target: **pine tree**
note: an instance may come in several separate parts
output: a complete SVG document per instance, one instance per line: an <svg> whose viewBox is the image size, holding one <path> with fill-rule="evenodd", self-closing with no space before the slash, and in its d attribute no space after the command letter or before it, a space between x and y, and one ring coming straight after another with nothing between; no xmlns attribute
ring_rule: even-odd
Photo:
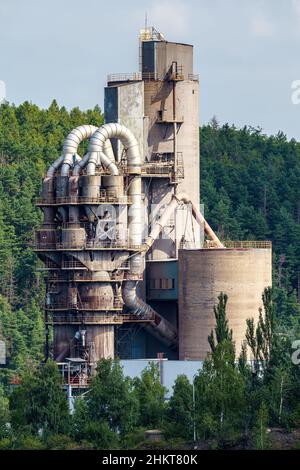
<svg viewBox="0 0 300 470"><path fill-rule="evenodd" d="M30 366L22 375L22 380L21 385L16 388L10 397L10 406L12 418L12 422L14 430L23 429L35 434L42 430L43 436L47 437L50 434L56 434L68 432L70 420L69 412L65 393L62 386L62 379L56 364L51 360L35 369Z"/></svg>
<svg viewBox="0 0 300 470"><path fill-rule="evenodd" d="M255 448L259 450L263 450L267 448L267 434L268 416L268 412L266 404L264 401L262 401L256 414L256 417L254 431L254 440Z"/></svg>
<svg viewBox="0 0 300 470"><path fill-rule="evenodd" d="M153 363L150 363L147 368L144 369L141 374L141 378L136 378L134 381L135 392L139 402L140 412L140 419L139 424L144 427L150 428L155 427L159 427L162 425L165 414L166 405L165 400L166 389L161 385L160 381L158 365Z"/></svg>
<svg viewBox="0 0 300 470"><path fill-rule="evenodd" d="M216 345L220 343L225 340L232 341L232 330L230 330L228 324L228 320L226 317L226 308L228 297L226 294L221 292L218 298L219 302L218 302L217 306L214 306L214 314L216 322L215 331L215 337L212 329L211 333L208 338L210 346L213 353L216 349ZM216 336L216 341L214 340Z"/></svg>
<svg viewBox="0 0 300 470"><path fill-rule="evenodd" d="M91 383L91 390L87 397L88 416L90 421L97 422L106 422L112 431L124 434L132 430L136 424L138 419L138 402L134 393L131 379L128 377L124 377L121 365L118 360L113 361L109 359L101 359L97 366L97 372Z"/></svg>
<svg viewBox="0 0 300 470"><path fill-rule="evenodd" d="M274 350L276 338L275 335L275 326L274 307L271 288L266 288L263 293L262 297L263 305L263 311L260 307L258 323L255 328L254 319L247 319L246 339L252 353L255 373L258 374L261 369L268 369Z"/></svg>
<svg viewBox="0 0 300 470"><path fill-rule="evenodd" d="M194 419L193 400L193 387L185 375L178 375L173 388L173 393L168 403L166 415L167 419L167 431L171 437L180 437L187 440L191 438L193 434L193 423Z"/></svg>

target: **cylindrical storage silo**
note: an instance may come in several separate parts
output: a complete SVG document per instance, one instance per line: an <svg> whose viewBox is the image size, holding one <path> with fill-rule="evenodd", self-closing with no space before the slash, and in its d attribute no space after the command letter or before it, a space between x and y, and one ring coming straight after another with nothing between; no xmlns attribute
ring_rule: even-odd
<svg viewBox="0 0 300 470"><path fill-rule="evenodd" d="M79 287L79 293L80 301L82 305L84 310L92 311L101 309L106 310L113 308L114 304L114 294L113 289L111 283L101 282L91 282L87 283L82 283ZM110 280L108 272L106 273L107 279Z"/></svg>
<svg viewBox="0 0 300 470"><path fill-rule="evenodd" d="M78 227L74 226L71 228L62 228L61 233L62 247L67 249L70 248L81 248L84 246L86 239L86 233L84 228L82 227Z"/></svg>
<svg viewBox="0 0 300 470"><path fill-rule="evenodd" d="M55 361L60 362L64 362L66 357L70 357L72 342L75 336L75 334L78 329L78 325L58 325L54 325L53 338L53 357Z"/></svg>
<svg viewBox="0 0 300 470"><path fill-rule="evenodd" d="M229 322L229 326L233 331L233 337L236 347L236 354L239 355L246 331L246 320L253 317L256 323L259 315L259 309L262 305L262 294L265 288L272 285L272 252L271 248L244 248L220 249L180 250L178 263L179 291L179 359L184 360L204 360L210 349L208 342L208 336L215 327L214 307L218 302L218 297L221 292L228 294L227 313L227 318Z"/></svg>
<svg viewBox="0 0 300 470"><path fill-rule="evenodd" d="M116 176L107 176L107 175L102 177L103 188L107 191L107 194L109 198L109 200L113 200L115 198L119 198L123 196L124 194L124 178L122 175Z"/></svg>
<svg viewBox="0 0 300 470"><path fill-rule="evenodd" d="M95 211L93 210L93 206L89 206L88 204L97 202L100 195L101 175L82 175L79 180L80 190L80 196L79 201L84 202L88 205L85 206L85 212L90 222L94 221L95 217Z"/></svg>
<svg viewBox="0 0 300 470"><path fill-rule="evenodd" d="M103 358L107 359L110 358L114 358L114 325L87 325L86 328L86 336L87 346L90 352L90 362L96 362Z"/></svg>

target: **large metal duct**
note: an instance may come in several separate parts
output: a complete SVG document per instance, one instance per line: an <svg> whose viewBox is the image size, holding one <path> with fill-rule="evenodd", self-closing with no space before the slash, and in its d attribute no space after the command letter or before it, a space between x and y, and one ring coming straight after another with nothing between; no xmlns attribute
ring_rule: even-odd
<svg viewBox="0 0 300 470"><path fill-rule="evenodd" d="M135 314L144 317L153 318L153 321L145 326L147 330L166 344L171 347L176 345L178 340L177 333L174 327L168 321L163 318L153 309L139 298L136 291L137 283L128 281L124 283L122 291L123 299L127 307L133 310ZM142 257L145 257L146 252L151 248L154 242L160 233L167 224L170 217L178 205L184 203L192 206L192 213L199 225L204 225L204 229L208 236L214 243L217 248L225 248L217 236L206 221L202 215L197 209L190 199L184 192L178 195L174 195L171 202L161 217L159 221L157 221L145 242Z"/></svg>
<svg viewBox="0 0 300 470"><path fill-rule="evenodd" d="M128 188L128 194L131 198L132 202L129 213L129 241L131 245L138 246L142 246L142 212L141 189L141 167L142 163L137 141L131 131L124 126L117 123L106 124L98 129L93 135L90 141L88 150L89 156L87 168L87 175L94 175L98 155L100 155L101 162L105 168L112 169L112 165L103 157L106 139L116 138L120 139L126 151L127 165L127 171L134 176ZM152 320L145 328L162 341L169 346L176 346L178 341L176 329L172 325L141 299L137 295L136 289L137 285L137 281L124 281L122 289L122 295L125 305L136 314L144 318L151 318ZM142 272L144 268L144 256L140 252L130 258L130 272L133 274L138 274Z"/></svg>
<svg viewBox="0 0 300 470"><path fill-rule="evenodd" d="M63 153L49 168L47 172L47 177L53 177L58 169L62 166L61 173L62 176L68 176L70 167L73 163L73 155L74 157L75 163L80 161L81 157L77 154L78 148L81 142L91 137L93 133L97 130L97 126L87 125L82 125L72 130L68 135L64 142L63 149Z"/></svg>
<svg viewBox="0 0 300 470"><path fill-rule="evenodd" d="M150 319L150 321L143 326L147 331L160 340L166 345L172 348L177 347L178 339L177 329L168 321L159 314L153 308L138 297L136 290L137 282L133 281L127 281L123 283L122 292L123 300L125 304L134 314L146 319Z"/></svg>
<svg viewBox="0 0 300 470"><path fill-rule="evenodd" d="M78 148L81 142L91 137L96 130L97 130L97 126L87 125L82 125L72 130L68 135L64 142L63 151L63 156L64 156L61 169L61 176L68 176L70 169L73 164L73 157L77 156Z"/></svg>
<svg viewBox="0 0 300 470"><path fill-rule="evenodd" d="M108 139L115 138L120 139L126 151L127 165L127 172L133 175L133 179L130 183L128 190L128 194L131 198L132 204L129 210L128 224L129 226L129 243L133 246L141 246L142 242L142 214L141 183L141 167L142 163L137 140L131 131L123 125L116 123L110 123L102 126L94 133L90 141L88 149L89 157L87 167L87 175L91 175L95 174L97 155L100 155L101 161L104 167L109 169L112 175L118 174L113 167L111 161L107 162L104 155L105 143ZM130 266L132 273L137 274L142 272L143 268L142 258L139 254L132 258Z"/></svg>

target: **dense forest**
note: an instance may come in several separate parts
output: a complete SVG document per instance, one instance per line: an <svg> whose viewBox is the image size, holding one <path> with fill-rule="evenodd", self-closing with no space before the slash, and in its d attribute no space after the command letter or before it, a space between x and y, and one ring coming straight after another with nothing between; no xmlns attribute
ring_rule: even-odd
<svg viewBox="0 0 300 470"><path fill-rule="evenodd" d="M43 324L44 282L43 273L38 271L40 265L31 245L34 228L42 222L42 212L33 205L40 192L42 178L50 164L59 157L65 137L73 128L85 123L99 126L104 121L99 107L82 113L77 107L69 112L63 107L60 108L54 100L48 110L41 110L36 106L27 102L17 107L4 103L0 108L0 332L6 340L8 357L11 369L21 367L28 357L40 360L43 356L44 329Z"/></svg>
<svg viewBox="0 0 300 470"><path fill-rule="evenodd" d="M299 384L297 372L285 362L290 355L292 341L300 338L300 309L297 298L298 276L300 267L300 144L294 140L288 141L282 133L267 137L261 130L247 127L240 129L227 125L220 126L215 118L200 129L201 151L201 201L204 205L206 218L222 239L241 240L273 240L274 287L272 293L272 318L273 344L268 338L268 348L273 350L266 362L267 368L263 382L259 371L249 372L241 357L238 365L232 361L232 343L228 330L220 345L215 345L197 381L199 396L208 398L201 403L202 414L197 415L197 432L201 437L223 445L226 425L234 442L237 429L239 435L250 428L253 436L264 436L258 446L265 447L267 424L283 425L290 429L300 424L300 397L291 399L291 384ZM101 125L103 118L100 107L84 112L76 108L69 112L54 101L47 110L43 110L27 102L17 107L7 103L0 105L0 337L6 341L8 366L0 370L0 438L6 439L4 446L12 447L29 436L33 441L28 446L43 446L34 433L39 431L31 424L36 420L40 428L45 420L49 423L48 443L59 434L65 435L66 447L70 439L77 440L78 436L69 433L70 420L60 393L59 378L52 363L40 370L38 365L43 357L43 307L45 290L44 273L38 269L41 265L31 246L34 228L41 223L41 211L33 204L39 193L42 178L49 164L60 155L64 139L71 129L83 123ZM103 386L103 367L107 375L112 374L112 388L117 384L127 397L133 414L111 427L113 416L118 416L121 404L113 402L111 414L99 423L97 417L96 397L79 406L74 418L78 422L73 429L88 415L85 440L95 446L117 445L121 435L123 446L133 445L129 437L134 430L161 425L162 416L168 422L182 422L182 428L176 430L174 437L191 438L193 419L190 400L190 385L184 377L179 377L172 398L167 406L164 402L164 390L160 390L156 370L146 371L140 381L132 383L123 377L119 364L100 363L94 393L104 393L108 401L111 391ZM41 397L25 406L29 397L35 397L36 390L47 390L50 381L53 385L53 393L57 395L56 406L61 406L61 419L52 421L58 410L47 409L47 397ZM8 385L12 376L17 373L23 376L23 385L13 392L14 404L10 410L7 395ZM218 375L213 373L226 370L229 388L225 397L218 393ZM148 394L157 418L144 422L150 410L141 410L143 393ZM262 335L249 329L248 346L253 346L259 363L259 346L255 343ZM12 441L4 425L9 414L19 437ZM253 397L252 405L245 403L245 396L251 392ZM230 396L240 397L235 404L230 401ZM157 402L150 393L161 397ZM285 376L282 372L284 368L290 371ZM275 338L285 338L286 344ZM288 402L282 397L286 391ZM45 414L37 414L37 407Z"/></svg>

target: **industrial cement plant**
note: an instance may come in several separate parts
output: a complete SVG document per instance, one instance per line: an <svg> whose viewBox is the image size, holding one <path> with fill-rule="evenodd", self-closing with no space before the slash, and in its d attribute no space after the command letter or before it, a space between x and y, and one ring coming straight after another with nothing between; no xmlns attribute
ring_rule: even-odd
<svg viewBox="0 0 300 470"><path fill-rule="evenodd" d="M213 308L221 291L228 295L227 315L238 353L245 338L246 318L258 318L263 289L272 285L271 261L272 256L271 243L267 241L234 241L220 240L204 217L200 204L199 93L199 77L193 71L193 45L169 42L153 28L145 28L140 32L139 72L128 74L112 74L108 76L104 106L105 124L97 128L85 122L66 136L61 156L51 165L43 181L41 197L37 203L44 213L43 225L36 232L36 251L48 273L45 311L47 351L59 365L74 363L83 368L88 376L100 358L140 359L162 357L181 361L204 360L210 348L207 338L215 324ZM88 140L87 152L80 156L78 148L83 140ZM53 326L53 347L49 346L49 331Z"/></svg>

